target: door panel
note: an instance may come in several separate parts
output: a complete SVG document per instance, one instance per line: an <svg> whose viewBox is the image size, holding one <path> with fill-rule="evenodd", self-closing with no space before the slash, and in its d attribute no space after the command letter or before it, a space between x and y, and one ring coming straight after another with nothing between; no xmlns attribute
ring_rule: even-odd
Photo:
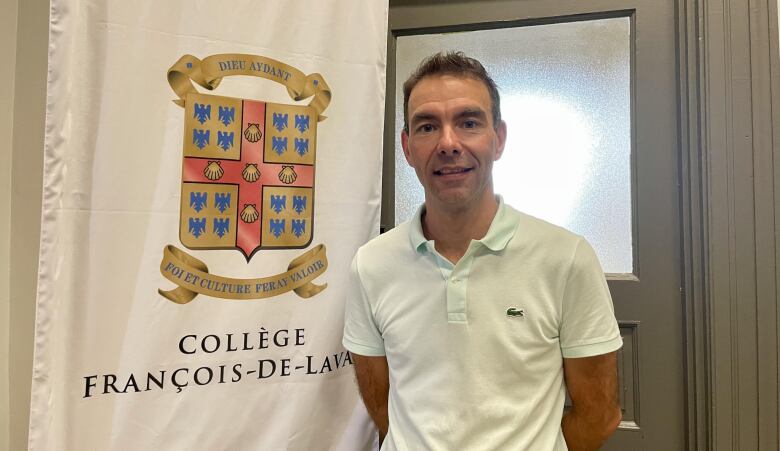
<svg viewBox="0 0 780 451"><path fill-rule="evenodd" d="M395 40L398 35L420 34L522 26L613 17L631 17L631 189L634 269L632 274L612 275L608 278L624 343L619 355L620 397L625 416L618 431L605 446L605 450L685 450L684 356L679 224L677 98L675 4L672 0L617 1L557 1L531 0L497 1L463 0L448 2L432 0L390 1L390 36L388 42L388 93L395 93ZM395 95L387 95L383 193L383 227L390 228L395 222L394 201Z"/></svg>

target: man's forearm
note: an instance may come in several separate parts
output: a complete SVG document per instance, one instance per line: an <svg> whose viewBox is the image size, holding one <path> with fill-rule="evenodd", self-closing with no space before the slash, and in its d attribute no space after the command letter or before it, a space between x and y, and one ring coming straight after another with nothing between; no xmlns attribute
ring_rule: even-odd
<svg viewBox="0 0 780 451"><path fill-rule="evenodd" d="M366 401L366 406L369 414L378 429L379 439L380 446L387 434L389 426L387 403L381 406L377 406L369 407L369 405ZM365 397L364 400L365 403Z"/></svg>
<svg viewBox="0 0 780 451"><path fill-rule="evenodd" d="M562 429L569 451L594 451L599 449L610 435L614 432L621 420L621 413L618 408L611 412L596 414L574 409L564 414L562 421Z"/></svg>
<svg viewBox="0 0 780 451"><path fill-rule="evenodd" d="M573 451L596 451L616 429L621 419L621 410L619 404L617 377L617 352L612 352L607 354L578 358L564 358L564 377L572 403L572 409L563 416L562 423L563 434L569 449Z"/></svg>
<svg viewBox="0 0 780 451"><path fill-rule="evenodd" d="M360 393L364 403L370 416L376 425L379 432L380 444L384 439L389 429L388 410L389 382L389 375L387 362L384 357L372 357L353 354L354 365L356 377Z"/></svg>
<svg viewBox="0 0 780 451"><path fill-rule="evenodd" d="M380 445L387 433L389 425L388 414L388 392L383 390L379 387L366 381L362 382L360 377L358 377L359 387L362 399L371 418L377 427L379 433Z"/></svg>

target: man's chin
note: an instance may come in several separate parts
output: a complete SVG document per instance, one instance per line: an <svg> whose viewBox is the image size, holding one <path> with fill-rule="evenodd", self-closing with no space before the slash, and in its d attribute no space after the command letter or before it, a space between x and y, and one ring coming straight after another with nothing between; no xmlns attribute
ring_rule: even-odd
<svg viewBox="0 0 780 451"><path fill-rule="evenodd" d="M435 195L435 201L443 206L452 207L466 207L474 201L476 197L473 192L463 189L448 189L448 190L440 192Z"/></svg>

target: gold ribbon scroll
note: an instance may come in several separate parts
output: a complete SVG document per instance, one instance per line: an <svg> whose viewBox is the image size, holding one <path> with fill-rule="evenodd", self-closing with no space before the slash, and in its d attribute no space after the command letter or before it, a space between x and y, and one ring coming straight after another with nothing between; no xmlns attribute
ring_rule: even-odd
<svg viewBox="0 0 780 451"><path fill-rule="evenodd" d="M170 86L180 98L174 101L178 106L184 106L186 96L190 93L196 93L197 89L192 83L193 81L207 90L214 90L225 76L238 75L244 75L261 77L283 84L286 88L291 98L296 101L312 98L309 104L318 114L318 122L326 119L321 113L326 109L330 102L331 96L330 88L320 74L316 73L308 75L293 67L278 61L261 56L245 54L217 54L205 58L201 60L191 55L184 55L169 69L167 76Z"/></svg>
<svg viewBox="0 0 780 451"><path fill-rule="evenodd" d="M326 288L327 284L317 285L311 282L326 271L328 264L325 245L319 244L291 261L286 272L269 277L250 279L237 279L210 274L205 263L172 245L166 245L160 267L161 274L179 287L169 291L158 290L160 295L177 304L185 304L193 300L199 293L218 298L237 300L244 300L268 298L292 291L304 299L310 298Z"/></svg>

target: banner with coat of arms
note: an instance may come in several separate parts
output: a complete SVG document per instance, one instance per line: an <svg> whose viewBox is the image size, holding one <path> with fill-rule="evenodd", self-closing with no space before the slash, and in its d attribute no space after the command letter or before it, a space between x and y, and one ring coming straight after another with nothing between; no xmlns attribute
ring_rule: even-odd
<svg viewBox="0 0 780 451"><path fill-rule="evenodd" d="M349 353L341 345L344 289L349 265L356 248L378 233L387 16L387 2L344 0L290 2L245 0L222 3L97 1L86 8L78 0L52 0L51 11L43 211L29 444L30 450L143 449L232 450L363 450L375 445L376 436L358 394Z"/></svg>

